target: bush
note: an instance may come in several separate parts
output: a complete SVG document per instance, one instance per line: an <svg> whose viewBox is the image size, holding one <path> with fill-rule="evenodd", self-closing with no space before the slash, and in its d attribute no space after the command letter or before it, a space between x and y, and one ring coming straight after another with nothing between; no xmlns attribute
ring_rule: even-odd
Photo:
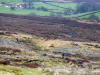
<svg viewBox="0 0 100 75"><path fill-rule="evenodd" d="M1 4L6 4L6 2L1 2Z"/></svg>
<svg viewBox="0 0 100 75"><path fill-rule="evenodd" d="M52 12L51 11L50 16L56 16L56 14Z"/></svg>
<svg viewBox="0 0 100 75"><path fill-rule="evenodd" d="M100 19L96 16L95 15L95 14L93 14L89 16L89 19L94 20L100 21L98 20Z"/></svg>
<svg viewBox="0 0 100 75"><path fill-rule="evenodd" d="M65 15L70 15L74 13L74 10L69 8L70 9L66 9L64 12Z"/></svg>
<svg viewBox="0 0 100 75"><path fill-rule="evenodd" d="M58 12L57 14L56 12L56 16L62 16L62 13Z"/></svg>
<svg viewBox="0 0 100 75"><path fill-rule="evenodd" d="M44 7L41 7L37 8L37 10L48 11L48 9Z"/></svg>
<svg viewBox="0 0 100 75"><path fill-rule="evenodd" d="M15 7L13 6L10 7L11 10L15 10Z"/></svg>

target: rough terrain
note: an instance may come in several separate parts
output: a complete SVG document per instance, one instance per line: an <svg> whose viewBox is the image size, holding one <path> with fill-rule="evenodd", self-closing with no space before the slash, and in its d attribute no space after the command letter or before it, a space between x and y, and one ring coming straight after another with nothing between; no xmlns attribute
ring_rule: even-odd
<svg viewBox="0 0 100 75"><path fill-rule="evenodd" d="M4 14L0 14L0 64L7 65L17 66L22 67L36 68L45 72L51 75L100 75L100 24L96 22L96 23L92 24L94 23L90 21L92 23L85 23L77 21L77 18L76 20L72 19L61 18L55 17L43 17L19 15ZM61 55L63 52L67 54L66 55L63 60L61 56ZM16 38L20 39L18 40L20 41L16 41Z"/></svg>

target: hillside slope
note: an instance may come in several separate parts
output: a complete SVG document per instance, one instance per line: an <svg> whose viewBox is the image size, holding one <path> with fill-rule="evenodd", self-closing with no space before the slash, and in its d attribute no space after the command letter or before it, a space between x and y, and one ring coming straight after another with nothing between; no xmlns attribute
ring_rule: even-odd
<svg viewBox="0 0 100 75"><path fill-rule="evenodd" d="M49 38L50 38L50 35L54 36L54 38L61 37L65 37L65 35L68 35L73 36L71 35L73 31L74 34L74 36L73 40L78 41L96 41L100 42L100 35L99 31L100 29L100 25L98 24L91 24L78 22L78 19L77 21L69 19L64 18L52 17L46 17L30 16L24 16L14 15L4 14L0 14L0 19L1 23L0 21L1 24L0 29L3 30L17 32L15 31L20 32L22 32L32 34L34 34L38 36L43 36ZM67 40L71 40L69 39L71 38L67 39ZM89 35L90 34L92 35ZM85 40L82 40L83 39Z"/></svg>
<svg viewBox="0 0 100 75"><path fill-rule="evenodd" d="M23 15L17 15L0 13L0 64L4 64L2 65L0 65L0 73L8 74L12 74L14 75L18 74L25 75L40 75L44 74L43 75L47 74L52 75L58 74L59 75L65 75L69 74L78 75L90 75L88 74L94 75L100 72L100 23L98 22L81 19L73 19L54 17L47 17ZM64 58L62 57L62 53L64 53L66 54ZM18 38L18 41L15 39ZM74 72L73 70L74 68Z"/></svg>

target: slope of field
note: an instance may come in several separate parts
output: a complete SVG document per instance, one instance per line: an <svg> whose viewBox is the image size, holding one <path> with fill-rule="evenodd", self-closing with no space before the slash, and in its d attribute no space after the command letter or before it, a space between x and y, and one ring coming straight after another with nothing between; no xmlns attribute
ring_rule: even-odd
<svg viewBox="0 0 100 75"><path fill-rule="evenodd" d="M0 65L0 74L3 75L46 75L46 74L42 72L37 70L38 69L25 68L18 67L12 66L10 66Z"/></svg>
<svg viewBox="0 0 100 75"><path fill-rule="evenodd" d="M5 3L7 3L5 5L1 5L0 8L1 12L0 10L1 13L5 13L20 14L27 14L25 15L29 14L33 15L46 16L59 16L73 18L73 17L82 18L87 18L92 14L88 14L93 12L91 12L81 13L69 15L65 15L64 12L68 11L66 10L70 8L71 9L75 11L78 4L78 3L64 2L59 3L61 2L54 2L56 1L52 2L53 1L49 2L41 2L43 1L39 2L35 2L33 3L34 5L34 9L29 9L31 10L27 9L18 8L15 10L11 10L10 8L6 7L6 5L7 4L11 4L16 5L18 3L22 3L22 1L18 0L20 1L12 0L13 1L9 0L5 0ZM98 13L94 13L96 16L100 18L99 11ZM40 8L42 7L47 9L47 11L44 11ZM0 2L4 2L4 1L1 0ZM83 15L86 14L88 15Z"/></svg>
<svg viewBox="0 0 100 75"><path fill-rule="evenodd" d="M87 18L93 14L99 18L100 20L100 13L99 15L100 11L100 10L91 12L84 13L76 14L76 17L83 18Z"/></svg>
<svg viewBox="0 0 100 75"><path fill-rule="evenodd" d="M8 2L15 3L22 2L22 0L0 0L0 2Z"/></svg>
<svg viewBox="0 0 100 75"><path fill-rule="evenodd" d="M83 13L73 14L68 16L64 16L62 17L73 18L82 18L86 19L90 17L91 15L95 15L96 16L100 19L100 10L96 11Z"/></svg>
<svg viewBox="0 0 100 75"><path fill-rule="evenodd" d="M95 75L95 73L99 73L98 67L99 69L100 64L99 59L100 61L100 50L99 52L100 45L99 43L95 43L91 42L92 43L86 42L79 42L67 41L59 39L57 39L53 40L52 38L48 39L48 40L42 37L35 36L33 35L25 34L17 32L15 33L7 31L0 31L0 40L2 43L2 39L5 40L8 38L15 40L16 36L19 40L19 41L15 43L20 44L24 44L27 46L33 48L30 50L26 49L28 50L15 49L17 48L15 44L15 48L9 47L11 48L4 46L6 47L0 47L0 53L1 57L0 60L0 64L4 64L2 65L0 65L0 74L3 75L54 75L56 74L63 75L63 72L65 75L69 73L74 75L79 74L79 75L83 74L84 75L88 74ZM61 55L64 51L67 55L63 60L61 56ZM9 40L9 44L11 45L11 43L13 44L11 40ZM73 71L73 69L77 69L78 67L78 70ZM33 47L36 45L38 48ZM84 69L85 70L81 72L82 69ZM44 48L42 51L41 48ZM83 73L84 71L85 73L85 74ZM60 68L60 72L59 70ZM70 72L69 70L70 68ZM89 74L88 72L89 70ZM53 47L50 47L51 46Z"/></svg>
<svg viewBox="0 0 100 75"><path fill-rule="evenodd" d="M63 33L63 36L67 35L71 35L72 32L76 33L75 34L75 38L73 39L81 38L79 39L83 38L84 39L94 41L92 40L96 41L96 40L100 41L99 34L100 25L98 24L92 24L82 23L72 20L64 18L50 17L51 18L47 17L40 17L32 16L34 17L30 16L22 16L12 15L0 14L1 20L1 27L2 31L4 29L6 30L19 31L31 34L39 35L43 36L47 36L49 39L49 35L52 34L52 36L58 36ZM4 26L3 27L2 29L2 22ZM90 34L92 33L92 35L88 35ZM14 21L11 20L15 19L14 20ZM96 32L98 33L95 33Z"/></svg>
<svg viewBox="0 0 100 75"><path fill-rule="evenodd" d="M4 64L2 65L0 65L0 71L1 75L3 72L4 74L9 73L10 75L14 74L29 75L34 75L32 74L39 75L45 75L45 73L48 73L48 75L53 75L57 74L61 75L65 74L66 75L69 73L75 75L90 75L95 75L97 72L99 75L100 69L100 23L95 23L90 21L86 22L87 21L82 20L82 22L77 22L82 19L71 19L55 17L47 17L22 15L2 14L0 14L0 60L0 64ZM62 53L66 53L67 55L62 60ZM18 41L15 39L18 38ZM33 68L37 68L36 70ZM75 71L72 70L75 69ZM11 66L6 66L9 65ZM29 69L32 68L34 69ZM37 71L40 70L42 71Z"/></svg>
<svg viewBox="0 0 100 75"><path fill-rule="evenodd" d="M77 3L70 3L72 2L66 3L67 2L63 3L65 2L62 3L58 2L60 3L56 2L48 2L51 4L62 7L67 8L69 8L76 9Z"/></svg>
<svg viewBox="0 0 100 75"><path fill-rule="evenodd" d="M0 10L2 10L0 12L3 13L7 13L16 14L20 14L25 15L23 14L29 15L27 14L32 14L35 15L33 14L44 16L49 16L49 13L51 12L46 12L38 10L33 10L21 9L12 10L8 8L5 8L5 6L0 6Z"/></svg>
<svg viewBox="0 0 100 75"><path fill-rule="evenodd" d="M11 1L11 0L6 1L8 0L3 1L1 0L0 2L4 2L7 4L2 5L0 7L1 12L0 10L0 12L6 13L9 12L7 13L21 14L34 14L44 16L50 16L51 13L54 13L56 17L57 13L61 13L62 12L61 16L62 15L65 15L62 13L68 9L66 8L70 8L74 10L75 10L75 9L77 5L76 3L63 3L65 4L62 3L54 2L55 4L54 5L50 5L43 2L36 2L32 3L34 4L34 9L29 9L31 10L26 9L25 11L25 9L21 9L17 8L18 9L11 11L13 10L9 10L11 9L6 7L8 3L9 4L17 5L15 4L19 3L23 3L22 2L14 0ZM43 7L47 9L49 11L38 10L38 8L40 8ZM46 2L52 4L54 3L52 2Z"/></svg>

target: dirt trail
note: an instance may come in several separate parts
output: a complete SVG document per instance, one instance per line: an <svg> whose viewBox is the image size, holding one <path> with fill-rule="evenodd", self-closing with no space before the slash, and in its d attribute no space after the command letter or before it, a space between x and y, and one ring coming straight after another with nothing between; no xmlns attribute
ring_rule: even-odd
<svg viewBox="0 0 100 75"><path fill-rule="evenodd" d="M25 50L29 50L29 48L17 42L16 39L4 38L0 38L0 45L1 47L5 47L12 48Z"/></svg>

